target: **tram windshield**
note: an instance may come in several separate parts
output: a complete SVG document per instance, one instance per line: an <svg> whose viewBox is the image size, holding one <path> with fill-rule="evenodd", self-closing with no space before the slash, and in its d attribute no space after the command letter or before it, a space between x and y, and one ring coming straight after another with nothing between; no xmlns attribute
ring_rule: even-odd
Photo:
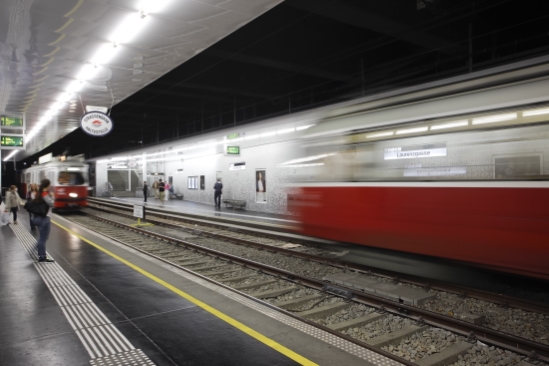
<svg viewBox="0 0 549 366"><path fill-rule="evenodd" d="M78 172L60 172L58 176L58 184L61 185L81 185L85 184L85 179L82 173Z"/></svg>

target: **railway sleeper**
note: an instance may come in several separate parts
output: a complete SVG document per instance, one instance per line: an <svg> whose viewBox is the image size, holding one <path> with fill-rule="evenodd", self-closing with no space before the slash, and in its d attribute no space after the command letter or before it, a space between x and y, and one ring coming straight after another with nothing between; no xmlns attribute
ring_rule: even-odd
<svg viewBox="0 0 549 366"><path fill-rule="evenodd" d="M342 322L328 325L328 327L334 330L339 331L344 331L350 328L359 327L379 320L384 317L384 314L375 313L371 313L357 318Z"/></svg>
<svg viewBox="0 0 549 366"><path fill-rule="evenodd" d="M277 302L275 305L283 309L288 309L300 306L310 301L321 299L325 297L325 295L321 294L313 294L315 295L310 295L285 301L281 302Z"/></svg>
<svg viewBox="0 0 549 366"><path fill-rule="evenodd" d="M394 345L398 345L401 340L408 338L414 334L421 332L429 328L428 326L407 325L408 326L390 333L388 333L369 340L365 342L375 347L380 348L386 346Z"/></svg>
<svg viewBox="0 0 549 366"><path fill-rule="evenodd" d="M223 283L240 282L244 280L248 279L257 275L258 274L250 274L246 275L240 276L235 277L225 278L217 280L219 282ZM216 272L220 275L227 273L233 272L239 270L229 270L231 271ZM216 273L212 273L212 277L216 275Z"/></svg>
<svg viewBox="0 0 549 366"><path fill-rule="evenodd" d="M452 364L458 361L458 357L466 353L474 345L466 342L458 342L442 350L442 351L420 359L414 362L420 366L440 366Z"/></svg>
<svg viewBox="0 0 549 366"><path fill-rule="evenodd" d="M306 318L310 319L314 319L325 318L334 314L342 310L350 308L354 304L346 302L338 302L331 304L325 305L321 307L305 311L297 312L296 315Z"/></svg>
<svg viewBox="0 0 549 366"><path fill-rule="evenodd" d="M210 272L206 272L201 275L214 277L218 276L221 276L229 273L238 272L242 270L243 269L237 268L238 269L233 269L221 271ZM222 282L222 280L218 280L216 281ZM252 276L257 275L255 274L253 275L249 275Z"/></svg>
<svg viewBox="0 0 549 366"><path fill-rule="evenodd" d="M197 272L203 272L221 268L227 267L230 265L222 263L224 264L218 264L201 267L196 268L192 268L191 270Z"/></svg>
<svg viewBox="0 0 549 366"><path fill-rule="evenodd" d="M267 280L265 281L257 282L246 284L234 286L231 287L235 288L233 289L240 290L257 289L263 286L271 284L276 283L279 281L277 280Z"/></svg>
<svg viewBox="0 0 549 366"><path fill-rule="evenodd" d="M268 298L273 298L301 289L297 286L292 286L285 288L281 289L269 290L258 293L252 293L251 295L257 298L265 299Z"/></svg>

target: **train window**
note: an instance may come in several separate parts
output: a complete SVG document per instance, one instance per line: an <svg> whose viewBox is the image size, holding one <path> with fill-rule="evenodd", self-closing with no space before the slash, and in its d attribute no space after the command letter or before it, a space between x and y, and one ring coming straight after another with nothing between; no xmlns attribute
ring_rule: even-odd
<svg viewBox="0 0 549 366"><path fill-rule="evenodd" d="M29 172L25 174L25 183L29 184L32 183L31 180L31 173Z"/></svg>
<svg viewBox="0 0 549 366"><path fill-rule="evenodd" d="M46 179L46 171L44 170L40 170L39 173L39 179L40 183L43 179Z"/></svg>
<svg viewBox="0 0 549 366"><path fill-rule="evenodd" d="M307 151L307 156L297 163L287 164L282 166L296 166L303 181L313 173L316 180L361 181L430 180L464 181L469 180L500 180L549 179L549 163L544 157L549 151L549 132L544 125L526 126L486 130L464 131L453 133L408 137L400 136L380 141L368 141L364 140L353 143L338 137L326 139L323 144L313 143Z"/></svg>
<svg viewBox="0 0 549 366"><path fill-rule="evenodd" d="M58 184L61 185L81 185L85 183L85 180L83 176L80 172L60 172L58 176Z"/></svg>

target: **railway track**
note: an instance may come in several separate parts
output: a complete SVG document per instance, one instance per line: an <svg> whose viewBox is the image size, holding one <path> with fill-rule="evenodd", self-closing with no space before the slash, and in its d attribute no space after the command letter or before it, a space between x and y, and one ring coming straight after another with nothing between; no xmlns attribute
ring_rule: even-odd
<svg viewBox="0 0 549 366"><path fill-rule="evenodd" d="M145 230L129 226L134 220L125 213L118 212L109 214L103 209L92 215L70 217L72 220L171 264L182 267L266 302L280 309L368 348L373 349L405 364L431 365L437 362L447 364L462 362L466 364L485 363L517 364L525 359L535 362L549 360L549 346L540 342L509 334L474 323L479 318L462 311L462 316L443 314L427 310L422 302L394 300L387 292L384 297L349 286L349 278L374 279L371 274L347 269L345 263L331 257L332 254L321 251L311 253L300 251L300 247L284 248L277 242L264 244L241 238L241 232L228 231L228 235L208 231L188 223L186 227L179 222L173 223L171 217L154 219L158 225ZM441 302L436 293L427 304L457 305L464 297ZM392 278L377 279L384 287L397 286ZM519 309L501 307L493 311L498 314ZM418 290L418 286L399 283L399 287ZM439 290L422 288L423 292L431 295ZM347 276L347 284L341 276Z"/></svg>

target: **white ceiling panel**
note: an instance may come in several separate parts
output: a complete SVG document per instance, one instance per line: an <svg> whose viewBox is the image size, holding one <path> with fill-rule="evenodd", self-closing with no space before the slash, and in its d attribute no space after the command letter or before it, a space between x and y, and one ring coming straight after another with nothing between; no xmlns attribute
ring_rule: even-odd
<svg viewBox="0 0 549 366"><path fill-rule="evenodd" d="M0 114L24 113L26 117L28 143L25 151L19 151L14 159L21 159L38 152L79 126L79 119L86 104L110 107L118 103L276 5L283 0L29 0L0 0ZM2 160L12 154L10 150L2 150ZM120 31L122 25L129 21L125 31ZM73 90L71 96L65 93Z"/></svg>

